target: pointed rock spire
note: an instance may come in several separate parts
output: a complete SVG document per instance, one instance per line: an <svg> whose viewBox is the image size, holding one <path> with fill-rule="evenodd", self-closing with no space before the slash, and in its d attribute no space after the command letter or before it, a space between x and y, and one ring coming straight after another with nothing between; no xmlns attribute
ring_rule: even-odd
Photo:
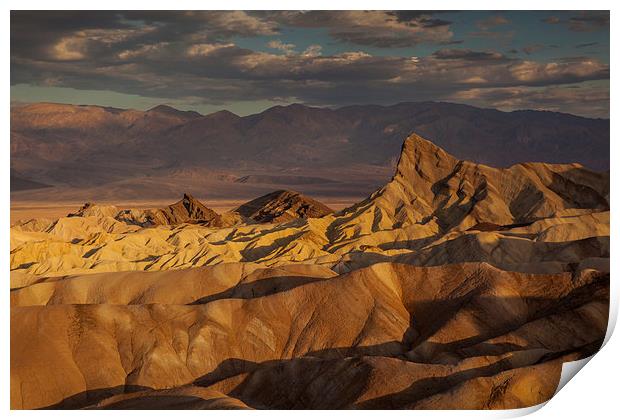
<svg viewBox="0 0 620 420"><path fill-rule="evenodd" d="M450 173L459 160L449 154L444 150L431 142L414 133L404 141L396 171L395 177L401 176L407 179L414 179L419 177L426 181L438 180Z"/></svg>

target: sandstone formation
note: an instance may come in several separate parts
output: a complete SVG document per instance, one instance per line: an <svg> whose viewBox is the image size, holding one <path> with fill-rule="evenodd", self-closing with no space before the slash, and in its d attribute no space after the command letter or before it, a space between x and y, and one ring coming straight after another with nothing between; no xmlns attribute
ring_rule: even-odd
<svg viewBox="0 0 620 420"><path fill-rule="evenodd" d="M243 223L252 223L253 221L234 212L219 214L206 206L186 192L182 199L171 205L164 208L140 209L126 209L120 210L115 206L103 206L88 202L75 212L69 213L66 217L80 217L84 218L93 217L99 219L109 217L128 225L134 225L142 227L160 226L173 226L187 223L213 227L227 227ZM32 219L24 223L20 223L21 227L33 224Z"/></svg>
<svg viewBox="0 0 620 420"><path fill-rule="evenodd" d="M129 210L122 211L117 215L117 219L130 223L136 223L142 226L163 225L174 225L184 223L202 223L207 225L215 223L219 216L216 212L207 207L197 200L190 194L185 193L181 200L165 208L159 209L148 209L143 211Z"/></svg>
<svg viewBox="0 0 620 420"><path fill-rule="evenodd" d="M115 209L90 207L78 218L62 218L49 224L32 220L12 227L11 241L12 287L31 281L33 276L133 270L159 270L185 268L229 262L251 262L271 266L300 262L324 265L341 273L379 262L398 261L422 265L439 265L462 262L486 262L505 270L539 273L566 272L577 266L605 269L609 256L609 174L593 172L578 165L520 164L503 170L457 159L415 134L405 141L395 176L388 184L357 205L339 212L318 218L299 219L275 226L248 223L249 219L235 220L227 227L217 228L217 218L205 224L176 225L144 223L146 214L157 214L157 220L172 220L171 215L180 213L155 210L120 212L121 217L113 216ZM258 209L258 217L275 209L268 204ZM185 219L190 213L183 204L184 200L173 206L181 207ZM202 208L194 202L189 208Z"/></svg>
<svg viewBox="0 0 620 420"><path fill-rule="evenodd" d="M235 224L216 224L219 217L190 196L165 209L124 212L114 208L88 205L73 215L53 221L33 220L11 226L11 404L13 408L467 408L517 408L543 403L555 393L563 362L590 356L599 349L606 331L609 301L609 176L574 164L525 163L501 169L457 159L415 133L406 139L393 179L362 202L334 214L308 198L288 192L276 192L239 207Z"/></svg>
<svg viewBox="0 0 620 420"><path fill-rule="evenodd" d="M321 203L297 192L291 191L279 190L253 200L246 203L237 208L235 211L244 216L255 220L260 223L282 223L301 218L316 218L324 216L333 212L333 210Z"/></svg>
<svg viewBox="0 0 620 420"><path fill-rule="evenodd" d="M561 362L587 356L601 344L607 321L609 276L592 271L551 275L532 275L504 272L479 263L426 268L385 263L337 276L325 271L315 278L314 266L298 265L293 271L256 269L246 274L242 263L223 266L220 273L211 273L216 268L164 271L150 275L136 285L128 273L56 278L13 292L11 347L12 384L11 399L13 408L76 408L96 405L113 408L196 407L214 399L236 407L275 408L513 408L537 404L551 397L559 379Z"/></svg>

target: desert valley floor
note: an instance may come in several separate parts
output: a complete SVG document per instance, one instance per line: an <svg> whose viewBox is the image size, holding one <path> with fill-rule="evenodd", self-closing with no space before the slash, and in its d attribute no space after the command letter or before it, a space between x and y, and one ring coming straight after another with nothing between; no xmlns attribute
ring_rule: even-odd
<svg viewBox="0 0 620 420"><path fill-rule="evenodd" d="M347 200L331 203L289 191L276 191L226 211L207 207L187 191L177 203L150 208L91 203L73 208L62 218L43 211L31 218L16 217L11 226L11 406L15 409L56 408L227 408L492 409L528 407L549 400L556 390L563 362L588 357L600 348L606 331L609 301L609 172L595 172L577 164L522 163L501 169L458 159L414 133L405 140L393 179L368 197L343 209Z"/></svg>

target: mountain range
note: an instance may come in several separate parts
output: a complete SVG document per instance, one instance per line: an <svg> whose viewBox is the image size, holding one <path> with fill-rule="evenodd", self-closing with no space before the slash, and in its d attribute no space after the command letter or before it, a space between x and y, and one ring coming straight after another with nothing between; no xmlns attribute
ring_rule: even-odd
<svg viewBox="0 0 620 420"><path fill-rule="evenodd" d="M363 105L335 109L310 107L298 104L274 107L258 114L241 117L227 111L204 115L191 111L180 111L162 104L145 112L105 107L40 103L11 107L11 166L13 177L25 181L12 183L12 191L30 190L15 197L44 200L49 197L80 199L88 192L96 198L118 199L130 197L173 197L183 185L212 197L240 196L248 198L280 188L318 195L363 196L388 181L397 160L403 138L413 132L429 138L448 152L463 158L498 167L506 167L521 161L542 161L552 163L580 163L592 169L605 170L609 169L610 120L586 118L544 111L522 111L506 112L443 102L420 102L389 106ZM33 190L37 185L53 186L49 188Z"/></svg>

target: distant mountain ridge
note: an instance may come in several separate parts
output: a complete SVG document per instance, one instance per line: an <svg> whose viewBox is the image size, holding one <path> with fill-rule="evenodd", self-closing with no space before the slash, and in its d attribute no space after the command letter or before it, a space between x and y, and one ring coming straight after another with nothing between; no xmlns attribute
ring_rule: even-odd
<svg viewBox="0 0 620 420"><path fill-rule="evenodd" d="M33 181L22 177L18 174L11 170L10 177L10 185L11 191L16 191L31 190L52 187L49 185Z"/></svg>
<svg viewBox="0 0 620 420"><path fill-rule="evenodd" d="M239 178L249 175L278 175L284 187L293 176L335 180L360 179L356 173L368 174L368 192L385 181L385 175L396 162L403 138L414 132L431 139L441 148L464 159L501 167L524 161L542 161L552 163L579 163L591 169L609 169L610 120L592 119L545 111L521 111L507 112L442 102L400 103L392 106L360 105L335 109L310 107L298 104L273 107L261 113L241 117L225 110L204 116L192 111L181 111L163 105L144 111L100 107L53 104L34 104L11 108L11 166L29 179L46 184L76 187L87 187L128 180L141 176L170 178L169 172L188 167L225 171ZM276 178L255 177L255 182L281 182ZM377 168L377 175L366 168Z"/></svg>

